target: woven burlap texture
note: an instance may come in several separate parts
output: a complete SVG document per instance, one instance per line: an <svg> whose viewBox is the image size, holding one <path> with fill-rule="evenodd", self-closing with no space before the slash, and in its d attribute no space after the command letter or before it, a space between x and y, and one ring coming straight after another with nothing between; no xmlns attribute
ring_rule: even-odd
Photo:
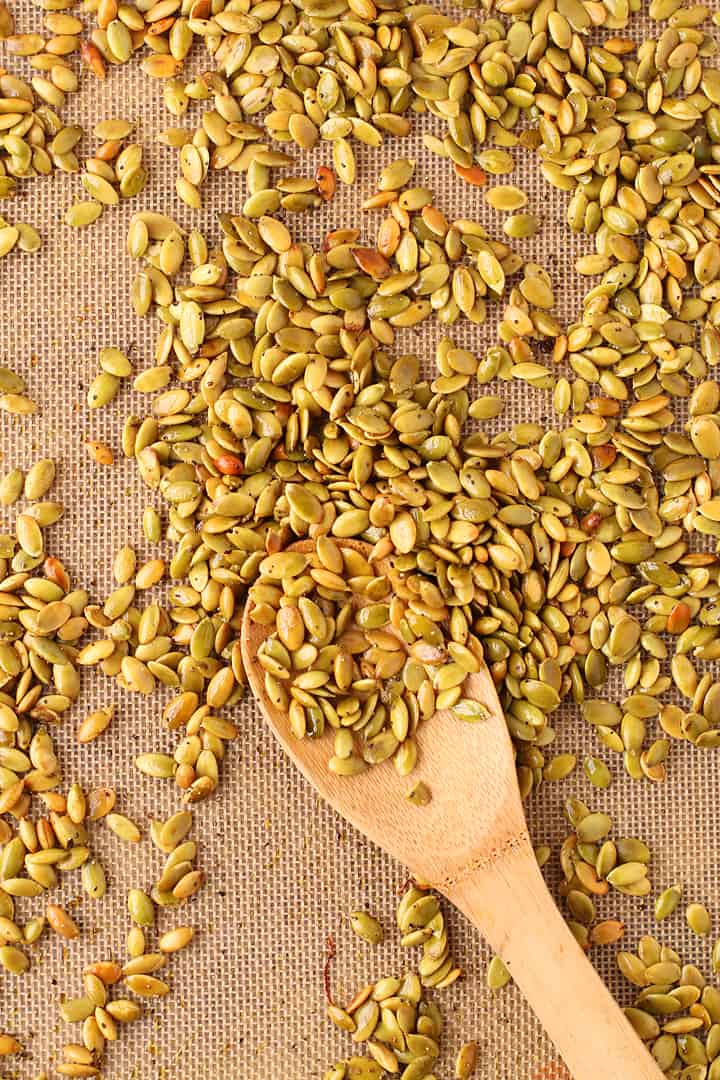
<svg viewBox="0 0 720 1080"><path fill-rule="evenodd" d="M171 960L172 993L108 1047L103 1074L109 1080L312 1080L355 1048L324 1019L322 980L325 938L333 934L338 947L330 978L340 1002L366 981L413 968L418 954L399 949L393 918L404 871L324 806L285 758L249 700L233 716L243 734L227 755L218 794L197 808L193 835L200 843L199 863L208 873L207 887L181 913L199 932L191 947ZM137 371L151 364L157 320L136 318L127 298L134 267L124 245L130 215L141 207L165 212L218 243L217 213L239 211L247 192L238 174L212 173L203 189L203 211L192 212L175 197L176 153L156 143L157 132L175 122L163 107L161 87L132 64L112 71L104 84L85 75L81 93L69 97L63 119L87 129L81 156L92 154L94 122L111 116L133 119L151 174L142 196L106 210L99 223L75 232L61 222L66 206L84 196L78 176L60 175L19 185L19 195L0 209L12 221L29 221L42 231L43 247L37 255L14 253L0 264L0 361L24 375L41 411L33 418L1 417L2 470L51 455L59 463L55 495L67 506L63 521L49 531L48 549L64 561L75 582L100 598L110 586L112 554L124 543L136 545L141 558L170 554L170 545L149 546L142 537L141 514L149 504L165 509L120 453L120 429L126 414L147 415L149 400L125 387L110 407L90 413L85 395L103 345L130 351ZM125 845L98 825L91 840L108 871L109 889L103 902L90 901L76 884L52 895L70 904L83 932L78 940L65 944L48 932L32 950L32 971L21 977L0 974L0 1028L18 1034L27 1054L4 1065L5 1076L28 1079L51 1067L61 1046L79 1035L58 1019L58 1000L82 993L81 970L89 960L125 955L127 888L152 886L163 858L146 836L149 822L178 808L177 788L140 775L132 763L137 752L154 749L171 752L175 741L158 722L165 693L131 697L95 670L85 673L81 700L56 732L65 778L87 787L107 783L118 791L118 809L143 825L145 837L139 846ZM688 900L704 900L718 917L716 846L717 764L713 754L673 745L667 784L630 782L613 755L614 784L605 793L594 790L580 772L561 784L547 784L527 802L532 838L555 847L547 878L555 881L558 845L566 834L561 801L572 792L615 817L615 836L640 836L651 845L654 890L682 880ZM480 1042L480 1080L550 1080L561 1075L555 1053L514 986L494 995L484 985L488 950L473 927L448 910L453 955L467 972L465 980L436 996L447 1018L437 1075L448 1080L457 1048L468 1038ZM475 217L500 237L503 216L488 208L480 190L462 184L444 162L423 150L417 133L439 125L418 119L412 138L386 141L381 151L358 147L358 182L318 212L291 219L296 237L318 246L327 230L356 223L370 239L380 218L357 208L372 191L379 166L401 155L417 158L416 182L430 187L447 216ZM576 312L583 290L572 261L585 247L565 226L565 197L547 187L530 155L518 148L513 182L524 187L544 227L522 250L552 273L562 314ZM499 387L507 403L501 426L531 419L558 424L548 397L515 383ZM629 948L652 927L652 902L613 895L598 903L600 916L624 919ZM557 751L599 751L575 709L565 709L557 723ZM78 747L73 732L80 718L112 700L117 710L110 730L90 747ZM367 908L384 921L387 943L372 949L353 936L346 916L354 908ZM689 936L679 911L659 935L708 970L709 945ZM429 363L443 329L432 322L399 338L398 351L415 351ZM481 355L494 340L494 316L485 328L461 323L450 331L456 341ZM619 985L612 947L593 951L593 959L622 1003L629 1003L629 987ZM115 447L116 465L106 469L92 463L82 442L91 436ZM15 6L19 31L38 30L41 12L28 0ZM321 162L331 163L326 143L312 155L299 155L294 172L307 175ZM6 57L5 66L28 77L26 62ZM22 901L23 916L41 912L42 901ZM2 531L12 531L14 511L3 510ZM161 930L180 918L172 912L160 916ZM651 25L639 20L634 30L641 39Z"/></svg>

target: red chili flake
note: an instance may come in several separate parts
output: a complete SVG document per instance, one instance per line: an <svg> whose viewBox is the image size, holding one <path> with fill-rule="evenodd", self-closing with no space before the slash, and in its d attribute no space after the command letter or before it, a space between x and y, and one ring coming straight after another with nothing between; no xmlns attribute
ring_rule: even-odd
<svg viewBox="0 0 720 1080"><path fill-rule="evenodd" d="M334 1003L330 987L330 966L336 954L336 948L334 940L332 936L328 936L326 940L326 956L323 968L323 983L325 996L329 1005L333 1005Z"/></svg>
<svg viewBox="0 0 720 1080"><path fill-rule="evenodd" d="M398 889L398 895L402 896L408 889L414 886L415 882L412 876L408 876L403 882Z"/></svg>

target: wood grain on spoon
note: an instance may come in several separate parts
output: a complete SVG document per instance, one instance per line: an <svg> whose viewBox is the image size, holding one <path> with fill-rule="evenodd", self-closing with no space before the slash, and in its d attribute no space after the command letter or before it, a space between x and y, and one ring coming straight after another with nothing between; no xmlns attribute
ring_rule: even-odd
<svg viewBox="0 0 720 1080"><path fill-rule="evenodd" d="M290 732L287 715L275 708L265 693L264 672L257 660L259 647L273 628L253 623L248 600L242 624L242 653L249 682L269 726L300 770L327 802L364 834L406 866L416 876L446 895L480 930L507 966L577 1080L661 1080L662 1074L576 942L546 888L534 856L517 787L513 750L493 681L485 667L466 679L462 693L486 706L490 717L481 723L466 723L447 710L421 723L417 733L419 756L414 776L428 783L433 799L426 807L414 807L404 797L413 781L399 776L390 761L352 777L339 777L327 768L333 739L296 739ZM345 539L337 542L370 556L370 545ZM299 541L291 550L312 551L312 541ZM388 568L377 562L379 573Z"/></svg>

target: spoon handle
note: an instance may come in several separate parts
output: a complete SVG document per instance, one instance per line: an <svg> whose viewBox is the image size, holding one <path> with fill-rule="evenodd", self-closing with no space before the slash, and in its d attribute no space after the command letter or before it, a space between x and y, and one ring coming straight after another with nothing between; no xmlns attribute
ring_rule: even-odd
<svg viewBox="0 0 720 1080"><path fill-rule="evenodd" d="M529 839L526 834L500 848L494 859L481 861L457 880L442 887L451 901L479 928L493 949L499 954L576 1080L663 1080L663 1075L569 930L542 879Z"/></svg>

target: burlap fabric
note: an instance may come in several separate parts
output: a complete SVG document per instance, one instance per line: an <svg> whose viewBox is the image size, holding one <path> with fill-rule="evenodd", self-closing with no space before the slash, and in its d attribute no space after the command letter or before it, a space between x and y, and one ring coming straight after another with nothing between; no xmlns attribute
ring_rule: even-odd
<svg viewBox="0 0 720 1080"><path fill-rule="evenodd" d="M366 981L412 968L418 954L399 949L393 918L404 869L370 845L321 803L277 747L250 700L234 715L243 733L228 755L217 795L197 808L195 831L208 886L181 914L199 930L196 941L169 965L173 992L108 1048L103 1076L118 1080L315 1080L331 1063L353 1052L351 1041L325 1021L321 971L327 934L338 942L331 983L340 1002ZM142 537L141 515L145 505L162 505L120 453L119 430L127 413L146 414L150 402L126 387L109 407L91 414L84 403L100 347L114 345L131 352L137 371L151 364L157 320L136 318L127 299L133 264L124 247L128 221L137 208L172 213L184 228L198 227L217 243L216 213L239 210L245 196L244 178L232 173L213 174L203 188L204 210L193 213L175 197L176 153L155 142L156 132L175 122L162 106L162 88L130 64L101 83L86 75L81 93L69 97L64 117L89 131L102 118L120 116L135 120L150 171L150 183L140 197L108 211L87 230L73 231L61 223L64 209L83 194L79 177L63 175L20 185L18 196L0 209L12 221L27 220L43 232L43 248L36 256L15 252L0 264L0 361L23 373L41 409L36 418L1 417L2 469L51 455L60 464L55 496L67 505L64 520L50 531L49 549L63 559L75 581L100 597L109 586L112 555L124 542L135 544L142 558L171 553L169 544L150 549ZM713 754L674 744L666 784L628 781L613 755L614 782L607 792L595 791L580 773L561 784L547 784L527 804L532 837L555 848L547 879L556 877L557 847L566 834L561 800L572 792L614 816L617 836L640 836L652 846L654 891L681 880L688 899L703 899L717 917L717 764ZM108 872L109 888L105 900L93 903L76 884L52 895L69 904L84 933L68 945L48 932L32 950L32 970L21 978L0 975L0 1028L16 1033L28 1050L4 1065L5 1076L31 1078L52 1066L57 1050L80 1034L58 1020L58 1000L82 994L81 969L91 959L125 955L127 888L151 886L163 858L146 838L133 848L98 826L92 840ZM174 739L159 726L163 692L146 699L123 693L98 671L88 671L79 704L56 733L66 778L89 786L108 783L118 790L118 808L146 827L179 806L175 786L139 775L132 760L143 749L173 750ZM468 977L437 997L447 1018L437 1075L448 1079L459 1044L472 1037L480 1042L480 1080L553 1080L562 1076L555 1053L515 988L493 995L484 984L488 949L462 917L448 912L453 953ZM381 165L401 154L417 158L417 182L435 190L437 204L450 215L476 217L500 237L502 216L486 206L480 191L461 183L441 160L426 153L417 136L387 142L381 152L358 146L359 178L319 212L292 219L296 236L319 245L326 230L357 223L372 237L380 217L358 211ZM522 250L553 272L561 313L576 311L584 287L573 272L573 259L585 246L565 226L565 197L547 187L532 156L519 149L513 182L525 187L544 227ZM629 947L652 928L652 903L613 895L598 903L599 915L624 919ZM549 398L516 384L500 386L508 404L501 425L531 419L556 423ZM78 748L73 734L80 717L112 700L118 710L109 731L90 747ZM599 752L577 711L567 708L557 723L557 751ZM355 907L372 910L385 924L387 944L371 949L352 935L346 915ZM707 971L710 947L687 933L679 911L659 934ZM432 322L401 337L399 347L431 360L442 329ZM485 328L462 323L450 330L457 342L481 354L494 340L495 313ZM622 1003L631 996L615 972L614 948L596 949L592 956ZM88 436L111 443L118 459L111 469L93 464L82 443ZM15 6L19 31L38 30L42 13L28 0ZM306 174L331 157L325 144L311 157L298 154L296 172ZM19 902L25 916L41 911L41 901ZM6 66L29 76L26 62L7 57ZM2 532L11 528L15 511L3 510ZM651 24L639 19L633 32L646 37ZM163 930L179 918L170 912L160 917ZM95 144L89 134L80 148L88 155Z"/></svg>

